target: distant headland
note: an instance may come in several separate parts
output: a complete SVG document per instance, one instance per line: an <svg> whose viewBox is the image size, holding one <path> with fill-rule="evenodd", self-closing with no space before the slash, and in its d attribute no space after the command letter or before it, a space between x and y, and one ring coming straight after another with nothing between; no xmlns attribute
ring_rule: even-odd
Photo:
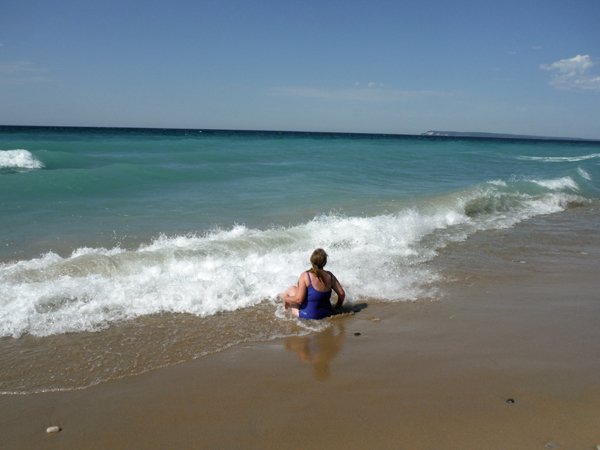
<svg viewBox="0 0 600 450"><path fill-rule="evenodd" d="M525 135L505 134L497 133L475 132L466 132L444 131L428 131L420 135L422 136L435 136L458 137L488 138L505 139L522 139L545 140L556 140L579 141L596 141L592 139L586 139L566 137L555 137L539 136Z"/></svg>

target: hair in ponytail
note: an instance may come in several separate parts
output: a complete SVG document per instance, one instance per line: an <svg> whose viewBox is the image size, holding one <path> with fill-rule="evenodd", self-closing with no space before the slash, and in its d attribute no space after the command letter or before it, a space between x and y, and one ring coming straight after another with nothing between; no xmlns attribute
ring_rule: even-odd
<svg viewBox="0 0 600 450"><path fill-rule="evenodd" d="M325 251L321 248L317 248L311 255L310 260L312 267L308 272L315 274L321 282L325 284L323 267L327 264L327 255Z"/></svg>

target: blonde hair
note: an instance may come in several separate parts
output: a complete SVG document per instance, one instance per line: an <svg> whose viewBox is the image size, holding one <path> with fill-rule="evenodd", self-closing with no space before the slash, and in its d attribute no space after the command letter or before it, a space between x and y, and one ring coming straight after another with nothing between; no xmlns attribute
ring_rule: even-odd
<svg viewBox="0 0 600 450"><path fill-rule="evenodd" d="M314 274L321 282L325 284L323 267L327 264L327 255L325 251L321 248L317 248L311 255L310 260L312 267L309 272Z"/></svg>

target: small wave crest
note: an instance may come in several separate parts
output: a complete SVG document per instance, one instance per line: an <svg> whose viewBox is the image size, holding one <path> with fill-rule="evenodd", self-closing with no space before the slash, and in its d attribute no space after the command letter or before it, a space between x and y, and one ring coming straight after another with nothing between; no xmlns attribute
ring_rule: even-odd
<svg viewBox="0 0 600 450"><path fill-rule="evenodd" d="M588 172L583 169L584 168L578 167L578 169L577 170L579 175L583 178L589 181L592 179Z"/></svg>
<svg viewBox="0 0 600 450"><path fill-rule="evenodd" d="M545 180L534 180L533 182L539 185L552 190L560 191L565 189L569 189L575 191L579 189L579 187L572 178L567 176L562 178L557 179Z"/></svg>
<svg viewBox="0 0 600 450"><path fill-rule="evenodd" d="M567 157L545 157L523 156L517 156L518 159L523 160L535 161L552 162L577 162L595 158L600 158L600 153L596 153L592 154L586 155Z"/></svg>
<svg viewBox="0 0 600 450"><path fill-rule="evenodd" d="M36 158L32 153L27 150L21 149L16 149L14 150L0 150L0 171L5 172L40 169L44 167L44 164Z"/></svg>

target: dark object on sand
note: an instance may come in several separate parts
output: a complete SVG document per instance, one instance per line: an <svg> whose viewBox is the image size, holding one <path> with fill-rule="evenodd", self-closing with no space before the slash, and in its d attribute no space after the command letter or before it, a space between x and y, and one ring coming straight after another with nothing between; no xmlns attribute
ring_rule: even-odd
<svg viewBox="0 0 600 450"><path fill-rule="evenodd" d="M510 398L505 401L508 403L515 403L515 400L511 398Z"/></svg>
<svg viewBox="0 0 600 450"><path fill-rule="evenodd" d="M362 334L359 332L355 332L354 334L355 336L359 336Z"/></svg>

